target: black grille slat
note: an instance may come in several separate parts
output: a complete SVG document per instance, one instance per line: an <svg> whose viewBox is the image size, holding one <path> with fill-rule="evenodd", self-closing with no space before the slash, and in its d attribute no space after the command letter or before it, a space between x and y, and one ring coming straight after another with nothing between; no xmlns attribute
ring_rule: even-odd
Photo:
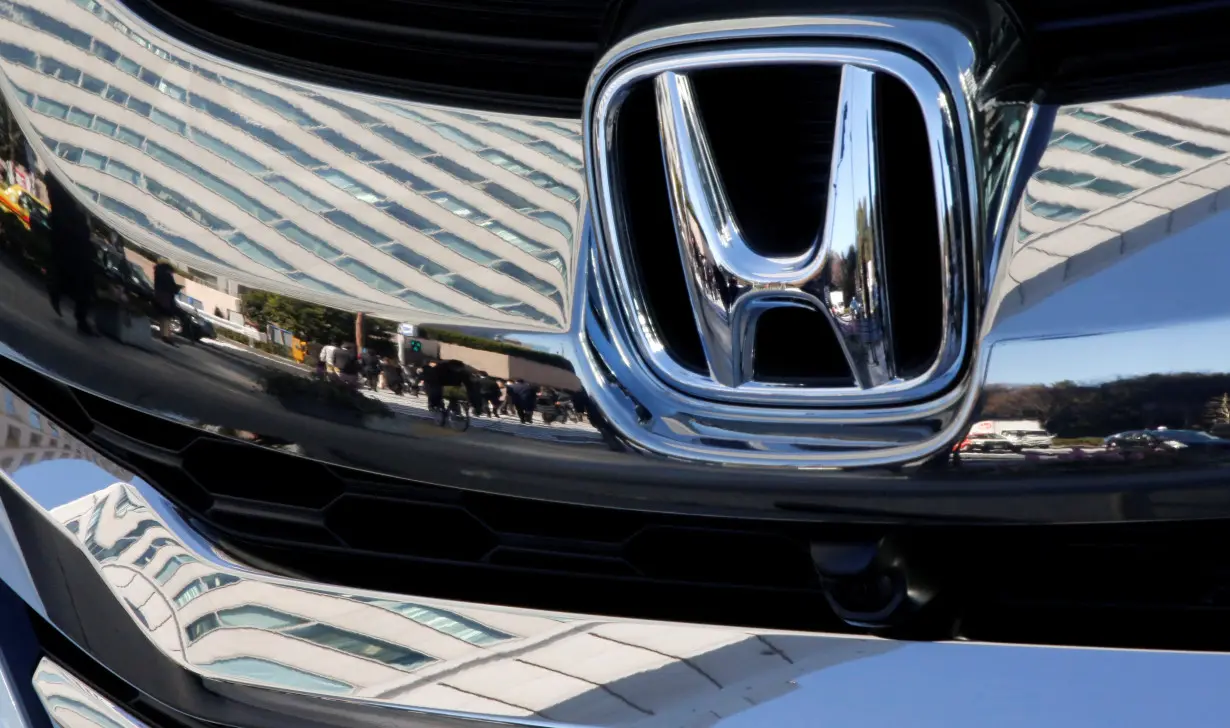
<svg viewBox="0 0 1230 728"><path fill-rule="evenodd" d="M586 83L596 58L611 0L512 0L504 2L397 0L344 4L314 0L204 0L190 4L165 0L132 0L129 6L169 32L191 35L194 43L257 67L290 76L426 100L495 106L509 110L578 112Z"/></svg>

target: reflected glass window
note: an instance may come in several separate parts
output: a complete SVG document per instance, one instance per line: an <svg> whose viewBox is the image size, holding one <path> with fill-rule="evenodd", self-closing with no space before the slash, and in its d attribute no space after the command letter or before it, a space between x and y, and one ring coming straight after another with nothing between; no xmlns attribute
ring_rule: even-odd
<svg viewBox="0 0 1230 728"><path fill-rule="evenodd" d="M384 211L401 222L412 228L421 232L430 233L437 231L441 228L425 217L397 203L390 203L382 207Z"/></svg>
<svg viewBox="0 0 1230 728"><path fill-rule="evenodd" d="M125 105L131 110L143 116L149 116L151 112L152 108L151 104L138 99L134 97L129 97Z"/></svg>
<svg viewBox="0 0 1230 728"><path fill-rule="evenodd" d="M154 122L183 137L187 132L187 124L181 120L162 111L156 108L152 108L150 115L150 119Z"/></svg>
<svg viewBox="0 0 1230 728"><path fill-rule="evenodd" d="M107 86L106 82L88 74L83 74L81 85L85 90L97 95L101 95Z"/></svg>
<svg viewBox="0 0 1230 728"><path fill-rule="evenodd" d="M129 97L127 93L114 86L109 86L106 92L106 98L111 101L122 105L126 104Z"/></svg>
<svg viewBox="0 0 1230 728"><path fill-rule="evenodd" d="M216 614L210 613L188 624L185 628L185 635L191 644L207 634L221 627Z"/></svg>
<svg viewBox="0 0 1230 728"><path fill-rule="evenodd" d="M30 49L5 42L0 42L0 57L10 62L34 69L38 63L38 55Z"/></svg>
<svg viewBox="0 0 1230 728"><path fill-rule="evenodd" d="M1131 134L1141 131L1142 129L1135 125L1116 118L1107 116L1099 119L1097 123L1106 127L1122 133Z"/></svg>
<svg viewBox="0 0 1230 728"><path fill-rule="evenodd" d="M241 233L236 232L229 235L228 242L247 257L269 268L283 272L289 272L295 269L291 265L273 253Z"/></svg>
<svg viewBox="0 0 1230 728"><path fill-rule="evenodd" d="M291 222L284 220L273 225L285 236L303 248L320 257L331 260L342 255L341 251L330 245L320 238L304 230Z"/></svg>
<svg viewBox="0 0 1230 728"><path fill-rule="evenodd" d="M1210 158L1225 154L1224 151L1190 142L1184 141L1173 147L1184 152L1199 156L1205 158Z"/></svg>
<svg viewBox="0 0 1230 728"><path fill-rule="evenodd" d="M1088 213L1089 210L1073 206L1038 200L1027 194L1025 198L1028 210L1033 213L1045 218L1057 221L1064 222L1075 220Z"/></svg>
<svg viewBox="0 0 1230 728"><path fill-rule="evenodd" d="M235 187L163 146L150 142L147 146L150 155L172 168L195 180L203 186L220 195L263 222L269 222L281 218L276 212Z"/></svg>
<svg viewBox="0 0 1230 728"><path fill-rule="evenodd" d="M94 119L94 116L76 107L71 107L67 115L67 121L75 125L85 128L90 128Z"/></svg>
<svg viewBox="0 0 1230 728"><path fill-rule="evenodd" d="M501 260L492 265L493 269L515 279L541 294L549 297L558 294L558 289L554 286L513 263L505 260Z"/></svg>
<svg viewBox="0 0 1230 728"><path fill-rule="evenodd" d="M1098 146L1098 143L1085 137L1079 135L1068 133L1060 133L1061 135L1052 140L1052 145L1078 152L1087 152Z"/></svg>
<svg viewBox="0 0 1230 728"><path fill-rule="evenodd" d="M157 85L158 89L163 93L178 101L182 102L187 99L187 94L186 90L174 84L170 83L163 79Z"/></svg>
<svg viewBox="0 0 1230 728"><path fill-rule="evenodd" d="M458 274L454 273L438 278L439 281L473 299L486 305L498 308L505 308L520 303L517 299L491 291Z"/></svg>
<svg viewBox="0 0 1230 728"><path fill-rule="evenodd" d="M447 314L456 314L460 312L457 309L424 296L413 291L405 290L395 296L416 308L423 311Z"/></svg>
<svg viewBox="0 0 1230 728"><path fill-rule="evenodd" d="M425 197L455 214L462 217L469 217L475 214L474 210L460 200L445 192L441 191L426 194Z"/></svg>
<svg viewBox="0 0 1230 728"><path fill-rule="evenodd" d="M524 145L528 145L538 140L534 136L521 131L501 123L496 122L486 121L481 125L505 137Z"/></svg>
<svg viewBox="0 0 1230 728"><path fill-rule="evenodd" d="M101 171L105 166L107 159L103 156L87 150L82 152L81 163L84 166L90 167Z"/></svg>
<svg viewBox="0 0 1230 728"><path fill-rule="evenodd" d="M331 205L309 193L283 177L279 176L274 176L266 179L267 184L302 206L314 212L320 213L333 208Z"/></svg>
<svg viewBox="0 0 1230 728"><path fill-rule="evenodd" d="M88 50L92 39L90 35L46 14L32 8L25 8L26 19L35 27L40 30L55 36L83 50Z"/></svg>
<svg viewBox="0 0 1230 728"><path fill-rule="evenodd" d="M182 608L202 594L215 589L224 587L239 582L238 578L228 574L214 573L194 580L181 590L176 596L173 601L178 608Z"/></svg>
<svg viewBox="0 0 1230 728"><path fill-rule="evenodd" d="M42 432L42 423L41 418L38 412L32 408L28 412L27 420L30 427L34 430Z"/></svg>
<svg viewBox="0 0 1230 728"><path fill-rule="evenodd" d="M49 144L48 146L54 150L61 157L73 163L81 163L83 151L80 147L63 143L59 143L54 146Z"/></svg>
<svg viewBox="0 0 1230 728"><path fill-rule="evenodd" d="M326 127L322 127L312 131L315 135L349 156L364 162L374 162L382 158L334 130Z"/></svg>
<svg viewBox="0 0 1230 728"><path fill-rule="evenodd" d="M1127 165L1158 176L1170 176L1183 171L1182 167L1176 165L1164 163L1147 158L1142 157Z"/></svg>
<svg viewBox="0 0 1230 728"><path fill-rule="evenodd" d="M128 74L135 76L139 76L141 66L128 57L120 55L115 62L116 67Z"/></svg>
<svg viewBox="0 0 1230 728"><path fill-rule="evenodd" d="M9 391L5 390L4 395L5 413L10 416L16 416L17 412L16 405L16 401L14 395Z"/></svg>
<svg viewBox="0 0 1230 728"><path fill-rule="evenodd" d="M1104 115L1078 108L1078 109L1067 110L1068 115L1084 120L1096 122L1100 121L1104 118Z"/></svg>
<svg viewBox="0 0 1230 728"><path fill-rule="evenodd" d="M387 102L378 102L378 105L396 114L419 122L425 124L433 124L434 120L418 112L398 104Z"/></svg>
<svg viewBox="0 0 1230 728"><path fill-rule="evenodd" d="M178 542L173 539L165 537L160 537L152 540L150 545L133 563L133 565L142 568L150 563L156 555L160 549L168 545L174 545L179 546ZM117 503L117 512L120 506Z"/></svg>
<svg viewBox="0 0 1230 728"><path fill-rule="evenodd" d="M335 265L371 287L386 293L393 294L405 288L405 284L396 281L361 262L348 257L336 260Z"/></svg>
<svg viewBox="0 0 1230 728"><path fill-rule="evenodd" d="M388 253L413 268L419 270L429 276L434 277L449 274L448 269L400 243L394 243L382 249Z"/></svg>
<svg viewBox="0 0 1230 728"><path fill-rule="evenodd" d="M49 56L42 56L39 65L40 70L45 74L59 79L75 85L80 81L82 72L78 69Z"/></svg>
<svg viewBox="0 0 1230 728"><path fill-rule="evenodd" d="M483 177L464 166L446 157L439 155L429 157L423 160L454 177L465 182L470 183L481 181Z"/></svg>
<svg viewBox="0 0 1230 728"><path fill-rule="evenodd" d="M1116 181L1103 178L1097 178L1085 185L1085 189L1092 190L1099 193L1119 197L1132 193L1136 188L1132 186Z"/></svg>
<svg viewBox="0 0 1230 728"><path fill-rule="evenodd" d="M321 124L308 114L279 96L263 90L224 77L220 79L224 85L236 91L259 104L274 111L283 117L293 122L299 126L307 128L319 126Z"/></svg>
<svg viewBox="0 0 1230 728"><path fill-rule="evenodd" d="M550 248L544 244L527 238L514 231L501 223L493 220L487 222L482 225L503 240L528 253L538 255L551 252Z"/></svg>
<svg viewBox="0 0 1230 728"><path fill-rule="evenodd" d="M404 150L416 156L426 156L435 152L431 148L409 136L388 126L382 125L373 127L371 131Z"/></svg>
<svg viewBox="0 0 1230 728"><path fill-rule="evenodd" d="M1134 153L1111 145L1102 145L1090 152L1094 156L1101 157L1120 164L1129 164L1141 158L1140 155Z"/></svg>
<svg viewBox="0 0 1230 728"><path fill-rule="evenodd" d="M283 633L324 646L361 657L402 668L413 668L431 662L432 658L413 650L357 633L318 623L289 629Z"/></svg>
<svg viewBox="0 0 1230 728"><path fill-rule="evenodd" d="M315 172L332 185L365 202L375 204L382 201L381 197L374 191L345 174L335 169L327 168Z"/></svg>
<svg viewBox="0 0 1230 728"><path fill-rule="evenodd" d="M241 119L232 124L245 130L256 138L287 156L297 163L308 168L322 167L323 162L273 131L255 124L246 123Z"/></svg>
<svg viewBox="0 0 1230 728"><path fill-rule="evenodd" d="M579 141L583 138L577 130L566 127L558 123L547 121L533 121L532 124L552 131L568 138Z"/></svg>
<svg viewBox="0 0 1230 728"><path fill-rule="evenodd" d="M526 145L561 163L574 169L581 169L583 165L580 159L565 152L549 142L538 140Z"/></svg>
<svg viewBox="0 0 1230 728"><path fill-rule="evenodd" d="M378 119L364 112L349 106L325 95L321 94L310 94L311 97L318 102L339 111L353 121L360 124L373 124L380 123Z"/></svg>
<svg viewBox="0 0 1230 728"><path fill-rule="evenodd" d="M233 657L219 660L201 665L220 675L243 679L254 680L269 684L287 687L311 693L316 692L338 694L345 694L352 691L353 687L346 683L302 671L286 665L254 657Z"/></svg>
<svg viewBox="0 0 1230 728"><path fill-rule="evenodd" d="M525 165L497 150L493 149L486 149L479 153L479 156L488 161L521 176L529 175L533 170Z"/></svg>
<svg viewBox="0 0 1230 728"><path fill-rule="evenodd" d="M110 64L114 64L118 62L120 54L107 44L95 39L93 43L92 51L95 56Z"/></svg>
<svg viewBox="0 0 1230 728"><path fill-rule="evenodd" d="M555 325L559 324L558 320L524 303L502 309L506 312L521 316L532 320Z"/></svg>
<svg viewBox="0 0 1230 728"><path fill-rule="evenodd" d="M95 117L93 123L93 128L106 136L114 136L118 130L118 125L101 117Z"/></svg>
<svg viewBox="0 0 1230 728"><path fill-rule="evenodd" d="M39 97L34 105L34 109L39 112L56 118L63 119L67 116L69 109L67 105L42 97Z"/></svg>
<svg viewBox="0 0 1230 728"><path fill-rule="evenodd" d="M178 209L190 218L202 225L216 232L230 231L233 227L224 220L206 210L180 193L146 176L144 180L146 189L151 193L169 205Z"/></svg>
<svg viewBox="0 0 1230 728"><path fill-rule="evenodd" d="M207 133L195 128L190 128L190 137L193 141L234 164L250 174L261 174L269 171L267 167L255 159Z"/></svg>
<svg viewBox="0 0 1230 728"><path fill-rule="evenodd" d="M137 148L141 148L145 141L144 137L138 133L126 127L120 127L115 136L121 141Z"/></svg>
<svg viewBox="0 0 1230 728"><path fill-rule="evenodd" d="M494 263L499 257L464 239L448 231L439 231L432 235L433 239L461 255L484 266Z"/></svg>
<svg viewBox="0 0 1230 728"><path fill-rule="evenodd" d="M291 279L304 284L318 291L338 295L348 295L343 289L304 273L298 272L287 275Z"/></svg>
<svg viewBox="0 0 1230 728"><path fill-rule="evenodd" d="M414 621L446 634L476 645L488 645L511 638L511 635L484 625L453 612L414 604L382 599L361 598L359 600L400 614Z"/></svg>
<svg viewBox="0 0 1230 728"><path fill-rule="evenodd" d="M160 76L147 68L142 68L137 77L143 82L150 86L157 88L162 80Z"/></svg>
<svg viewBox="0 0 1230 728"><path fill-rule="evenodd" d="M1056 168L1047 168L1035 173L1034 178L1042 181L1067 187L1087 189L1103 194L1115 196L1123 196L1135 191L1135 187L1121 182L1095 176L1091 174Z"/></svg>
<svg viewBox="0 0 1230 728"><path fill-rule="evenodd" d="M360 222L351 215L337 210L324 213L324 217L340 227L369 243L373 245L378 245L390 242L392 239L376 230Z"/></svg>
<svg viewBox="0 0 1230 728"><path fill-rule="evenodd" d="M579 194L577 190L567 185L561 183L545 173L534 171L526 177L537 186L547 190L556 196L569 202L576 203L579 199Z"/></svg>
<svg viewBox="0 0 1230 728"><path fill-rule="evenodd" d="M517 211L527 211L537 206L503 186L493 182L489 182L481 187L491 196L505 205Z"/></svg>
<svg viewBox="0 0 1230 728"><path fill-rule="evenodd" d="M437 186L399 166L390 162L380 162L372 166L417 192L425 192L437 189Z"/></svg>
<svg viewBox="0 0 1230 728"><path fill-rule="evenodd" d="M545 211L540 211L530 212L531 217L558 232L570 241L572 237L572 227L564 218L553 212Z"/></svg>
<svg viewBox="0 0 1230 728"><path fill-rule="evenodd" d="M443 137L450 140L468 150L472 151L476 151L488 146L472 136L452 126L442 123L437 122L431 124L431 128Z"/></svg>

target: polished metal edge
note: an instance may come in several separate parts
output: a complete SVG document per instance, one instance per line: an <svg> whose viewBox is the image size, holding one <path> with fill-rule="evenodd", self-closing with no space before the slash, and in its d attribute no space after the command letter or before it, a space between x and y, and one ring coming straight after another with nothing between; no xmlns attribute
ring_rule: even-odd
<svg viewBox="0 0 1230 728"><path fill-rule="evenodd" d="M964 293L966 239L961 211L969 206L952 197L961 191L952 160L960 155L960 142L951 126L953 114L948 95L928 69L907 55L888 49L835 44L814 48L753 44L738 49L682 51L663 57L656 56L621 68L602 85L593 109L592 179L597 183L591 194L600 223L598 236L619 290L628 292L617 300L641 356L656 375L691 396L741 404L823 407L888 405L923 400L947 389L960 373L964 358L968 315ZM808 64L864 68L892 75L903 82L915 96L933 142L930 149L936 198L936 220L941 248L943 331L938 354L925 372L907 379L893 378L864 386L812 388L779 383L744 381L733 387L688 369L673 358L653 326L634 267L621 220L622 197L614 163L614 131L621 106L634 85L665 73L685 73L704 69L777 64ZM821 251L807 255L811 279L837 242L826 235ZM765 288L777 291L783 284L775 283ZM699 311L703 302L694 299L693 307Z"/></svg>
<svg viewBox="0 0 1230 728"><path fill-rule="evenodd" d="M234 559L196 522L185 519L158 491L139 479L120 480L99 462L81 459L49 461L20 468L0 478L1 498L24 515L24 532L44 545L35 581L53 597L46 613L50 623L96 660L167 709L222 723L251 715L245 726L272 728L274 719L314 726L400 726L492 724L618 726L653 716L664 725L676 724L707 700L724 706L744 689L775 694L796 678L828 666L897 649L898 643L874 638L656 623L400 596L275 576ZM558 681L556 689L519 697L521 681ZM686 679L664 692L659 684L706 669L710 660L717 678ZM185 675L198 683L203 696L179 694ZM734 712L754 707L740 701Z"/></svg>
<svg viewBox="0 0 1230 728"><path fill-rule="evenodd" d="M693 397L665 384L646 362L633 330L636 312L628 310L625 283L607 263L614 247L598 230L589 230L596 237L583 281L589 298L581 348L589 364L577 372L622 437L649 451L674 457L733 465L764 465L806 467L855 467L899 464L923 459L945 448L960 432L962 419L973 407L984 361L974 341L962 376L931 400L896 406L817 409L740 406ZM848 43L868 42L892 46L908 39L910 48L933 68L953 96L944 127L953 135L955 176L965 184L948 192L957 204L951 224L961 232L950 239L965 240L965 230L980 240L986 219L997 219L984 205L980 161L973 144L981 127L975 107L978 60L971 41L953 27L930 21L857 18L773 18L745 22L698 23L651 31L628 39L605 56L592 75L584 114L591 200L601 200L604 142L599 132L606 83L632 59L651 52L678 50L721 39L762 45L775 40L806 38ZM963 306L961 329L969 333L978 316ZM969 281L969 266L963 258L956 270ZM1022 127L1010 146L1026 136L1030 127ZM597 205L605 226L611 216ZM1003 206L1014 202L1001 196Z"/></svg>
<svg viewBox="0 0 1230 728"><path fill-rule="evenodd" d="M40 661L32 678L34 689L49 717L58 725L83 725L101 728L150 728L147 724L133 717L74 676L53 660L45 657Z"/></svg>

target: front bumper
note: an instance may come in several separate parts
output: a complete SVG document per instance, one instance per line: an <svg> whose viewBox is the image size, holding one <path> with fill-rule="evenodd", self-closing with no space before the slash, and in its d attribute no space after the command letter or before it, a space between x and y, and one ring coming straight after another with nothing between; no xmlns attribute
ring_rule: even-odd
<svg viewBox="0 0 1230 728"><path fill-rule="evenodd" d="M917 517L1035 522L1107 522L1230 516L1222 468L1099 458L996 456L922 477L878 466L910 466L945 451L971 421L1037 417L1028 398L1055 383L1161 378L1224 368L1214 341L1225 339L1229 299L1221 295L1230 172L1224 88L1060 107L1014 101L997 107L1014 131L989 134L988 194L976 216L985 227L974 361L954 391L895 433L837 414L730 430L676 409L603 337L610 290L598 275L581 161L586 155L581 121L449 108L369 96L260 74L205 54L150 29L117 2L0 2L0 66L10 146L24 144L22 166L78 184L97 223L151 252L187 261L197 278L371 314L463 328L486 343L516 344L527 362L566 373L594 396L590 422L551 427L482 423L461 437L432 426L401 400L391 417L313 409L255 388L261 376L295 366L252 351L147 351L137 326L127 347L80 339L45 306L38 237L8 230L0 286L0 350L8 377L65 384L90 410L65 406L52 387L33 403L6 387L5 448L0 449L0 572L7 609L1 640L0 725L229 726L240 728L431 725L734 726L945 724L1223 723L1225 656L890 641L822 633L645 621L423 596L397 573L378 576L399 589L357 588L343 568L324 580L234 553L227 527L259 539L278 529L303 528L307 569L340 497L382 503L344 478L316 503L312 483L291 483L304 503L251 500L215 479L172 491L186 430L263 443L316 461L287 471L380 473L444 488L658 512L780 519L835 514L879 522ZM1161 157L1152 168L1078 156L1083 140ZM409 238L479 282L478 294L455 270L439 272L394 243ZM719 468L687 453L734 440L748 445ZM1061 184L1045 170L1074 166L1119 185ZM625 569L633 560L608 548L587 562ZM142 464L140 476L99 452L100 442ZM800 608L784 596L754 605L763 615ZM1150 400L1161 423L1174 379ZM283 476L241 473L246 488ZM498 547L525 553L523 532ZM420 290L444 305L427 316ZM1073 398L1074 417L1090 410L1089 399ZM516 602L565 601L551 593Z"/></svg>

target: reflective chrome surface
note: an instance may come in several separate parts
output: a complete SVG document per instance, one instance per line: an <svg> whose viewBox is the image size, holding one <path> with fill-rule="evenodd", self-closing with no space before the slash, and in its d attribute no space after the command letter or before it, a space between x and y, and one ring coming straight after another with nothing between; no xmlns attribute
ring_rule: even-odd
<svg viewBox="0 0 1230 728"><path fill-rule="evenodd" d="M1227 145L1221 88L1055 109L976 95L997 85L999 45L979 47L943 25L921 21L784 19L668 28L631 39L610 52L594 79L619 72L640 53L695 46L717 36L762 44L776 38L906 39L954 91L951 121L961 139L980 140L960 157L960 168L974 170L958 198L980 201L957 222L979 232L970 261L972 353L955 385L927 404L856 409L727 406L688 397L649 374L618 313L636 298L606 279L582 192L580 120L511 117L383 99L268 77L203 54L152 30L117 3L58 1L0 6L9 178L0 291L0 338L7 356L78 388L183 423L315 459L447 486L573 501L669 510L782 516L782 503L876 512L1049 520L1117 520L1125 516L1105 490L1123 491L1128 481L1071 453L1065 443L1094 443L1120 429L1209 425L1197 415L1161 418L1153 405L1112 424L1059 428L1054 449L959 459L960 475L947 454L974 423L991 419L1047 420L1046 408L989 406L986 393L997 386L1114 380L1122 366L1102 359L1084 369L1064 357L1073 336L1183 338L1186 324L1216 324L1221 298L1179 304L1215 284L1191 285L1189 276L1214 275ZM357 313L364 313L362 345L412 363L419 355L398 326L418 326L424 356L462 360L504 382L518 378L590 399L588 417L521 424L501 391L501 418L475 418L462 434L433 424L424 397L341 387L327 374L312 383L313 360L293 361L286 344L320 346L354 338ZM59 175L84 207L93 230L84 318L105 335L90 338L73 331L70 300L59 318L46 301L57 269L46 224L47 174ZM162 256L175 266L188 342L208 324L216 336L173 348L158 342L152 278ZM1172 358L1132 369L1133 376L1220 369L1204 362L1215 336L1169 352ZM937 472L949 474L962 497L929 502ZM1131 489L1164 490L1169 484L1153 471ZM1154 293L1127 301L1114 279ZM1032 507L1007 506L1001 495L1039 498ZM1216 501L1197 499L1207 515L1225 515ZM413 309L423 295L451 309ZM503 188L532 203L508 208ZM1202 470L1202 488L1220 487L1215 474ZM316 255L330 248L346 253L332 263ZM549 323L514 301L555 317ZM275 259L304 265L279 271ZM1051 481L1060 462L1064 486ZM940 469L915 473L922 461ZM1135 461L1113 466L1134 473Z"/></svg>
<svg viewBox="0 0 1230 728"><path fill-rule="evenodd" d="M60 725L96 728L148 728L146 724L134 718L83 683L62 667L50 659L44 658L40 663L33 677L33 683L42 704L48 715Z"/></svg>
<svg viewBox="0 0 1230 728"><path fill-rule="evenodd" d="M998 184L982 184L971 175L962 183L961 170L993 169L977 163L971 108L978 90L965 81L982 70L967 38L948 26L920 21L834 20L797 18L743 23L711 23L649 32L626 41L608 53L595 72L586 119L590 142L592 190L601 233L587 286L594 303L584 323L594 367L593 395L619 433L648 449L677 457L729 463L797 466L874 465L902 462L932 454L956 434L954 416L973 390L957 378L966 360L966 248L988 212ZM714 186L697 177L687 203L673 198L677 234L705 238L711 259L701 263L696 243L683 239L693 301L713 378L692 372L674 360L657 335L624 246L612 131L631 82L658 74L722 66L767 63L827 63L872 69L901 78L920 101L930 142L943 270L943 333L937 357L924 374L905 380L896 377L886 350L879 352L878 374L869 367L888 332L881 319L888 310L867 300L859 327L820 303L837 284L819 271L856 239L859 190L836 155L828 217L815 245L795 260L755 257L715 201L688 223L683 212L703 200L700 189ZM760 294L808 300L831 320L856 375L857 387L818 389L744 381L735 389L723 363L738 358L732 338L748 326L732 324L740 287L763 289ZM667 166L687 164L687 143L674 141L680 126L664 123L663 136ZM896 52L848 44L878 42L890 47L905 40L931 65L930 69ZM723 51L690 51L698 42L750 43L749 49ZM886 402L897 406L860 409L825 409ZM687 179L674 177L672 197L679 197ZM859 138L836 140L834 150L858 143ZM753 320L766 301L760 300L748 313ZM797 42L817 44L815 49L791 47Z"/></svg>
<svg viewBox="0 0 1230 728"><path fill-rule="evenodd" d="M69 441L68 457L39 457L0 476L2 507L13 521L49 621L124 680L140 687L145 705L238 726L464 726L495 723L522 726L812 726L821 712L834 727L887 723L926 702L949 724L976 726L1020 700L1017 723L1084 727L1091 714L1128 717L1131 710L1191 710L1193 726L1212 723L1224 705L1225 655L1168 654L894 642L881 639L785 633L609 619L364 592L279 578L234 560L141 480L116 481L123 471ZM144 726L62 666L45 659L29 678L51 717L64 726ZM1064 699L1059 704L1033 700L1039 690ZM1147 708L1139 702L1141 680L1150 686ZM0 577L15 587L23 577L6 571ZM1186 703L1195 700L1214 712L1200 713ZM1082 690L1074 692L1070 680L1079 674ZM883 681L899 686L888 699ZM974 689L986 703L968 703Z"/></svg>
<svg viewBox="0 0 1230 728"><path fill-rule="evenodd" d="M821 714L829 725L894 725L926 705L935 715L922 723L979 726L1011 709L1011 724L1079 726L1098 716L1116 724L1162 713L1184 725L1218 725L1226 706L1226 656L897 642L867 638L797 634L568 615L351 590L272 576L233 558L140 480L116 481L119 469L69 441L69 457L40 458L0 475L2 507L12 521L33 577L0 573L10 586L27 577L46 601L46 619L124 680L140 687L143 706L239 726L441 726L498 725L653 726L811 726ZM114 696L103 696L67 666L45 658L28 678L52 719L65 726L144 727Z"/></svg>
<svg viewBox="0 0 1230 728"><path fill-rule="evenodd" d="M688 283L713 383L674 361L652 329L639 322L629 327L649 362L667 381L692 393L734 401L812 406L893 401L861 390L889 390L897 402L941 390L957 373L962 353L961 267L963 242L948 227L956 202L947 196L958 186L952 178L954 150L948 148L948 98L927 69L901 53L825 45L814 50L767 47L676 55L639 64L618 73L600 89L595 111L598 189L595 196L604 211L614 274L620 288L640 296L619 219L619 190L624 184L610 159L615 155L612 135L623 99L636 81L654 76L676 229L688 274ZM730 207L700 119L687 73L707 69L788 64L834 64L842 68L827 215L808 250L789 258L760 255L748 244ZM924 104L938 189L942 190L935 214L946 252L944 278L948 322L938 358L928 373L914 379L899 380L891 352L879 209L877 134L892 134L892 128L875 129L873 86L877 70L902 78ZM792 302L824 313L837 336L858 385L850 391L755 381L743 358L750 355L756 313L774 302ZM860 275L846 277L837 263L850 260ZM639 301L628 303L634 311L647 305Z"/></svg>

